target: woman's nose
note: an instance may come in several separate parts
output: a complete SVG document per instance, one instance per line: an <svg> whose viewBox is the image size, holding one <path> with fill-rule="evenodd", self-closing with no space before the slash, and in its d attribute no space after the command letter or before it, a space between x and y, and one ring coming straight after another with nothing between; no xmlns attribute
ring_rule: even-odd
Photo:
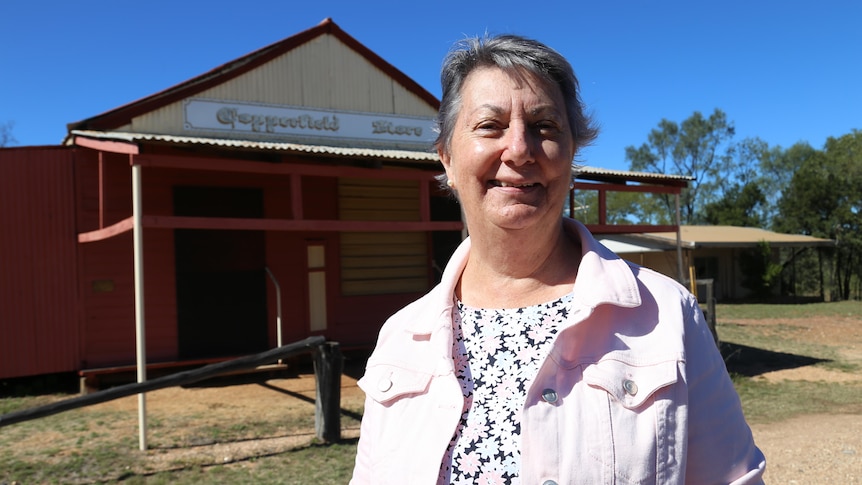
<svg viewBox="0 0 862 485"><path fill-rule="evenodd" d="M507 129L504 138L505 145L502 157L502 162L517 165L522 165L533 161L532 144L530 133L527 127L520 123L512 123Z"/></svg>

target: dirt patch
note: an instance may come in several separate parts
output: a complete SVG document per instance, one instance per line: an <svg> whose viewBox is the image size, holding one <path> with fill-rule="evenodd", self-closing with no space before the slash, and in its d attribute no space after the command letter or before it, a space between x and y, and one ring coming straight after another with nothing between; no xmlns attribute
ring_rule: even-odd
<svg viewBox="0 0 862 485"><path fill-rule="evenodd" d="M767 458L767 471L765 478L767 484L862 484L862 420L859 415L834 415L825 414L800 416L779 423L751 426L757 443Z"/></svg>
<svg viewBox="0 0 862 485"><path fill-rule="evenodd" d="M841 383L845 384L850 383L862 382L862 375L816 367L812 365L790 369L786 369L764 373L757 377L772 382L787 380L805 381L818 382Z"/></svg>
<svg viewBox="0 0 862 485"><path fill-rule="evenodd" d="M817 414L800 416L776 423L752 425L752 430L756 442L767 458L766 484L862 484L862 418L857 414ZM767 333L785 338L831 347L841 356L841 360L856 366L862 366L862 324L858 317L819 317L815 318L750 320L734 319L735 324L760 327ZM844 385L857 385L862 382L862 373L828 369L813 363L806 365L793 365L756 374L754 378L772 382L785 381L803 381L832 383Z"/></svg>
<svg viewBox="0 0 862 485"><path fill-rule="evenodd" d="M253 466L254 458L280 454L315 442L314 419L315 380L310 368L300 369L289 374L251 382L215 382L189 387L175 387L151 392L146 395L149 449L143 461L130 471L137 475L183 468L189 464L208 465ZM772 484L862 483L862 420L858 414L832 414L825 408L822 414L801 416L775 423L752 425L755 440L767 456L768 467L766 482ZM840 353L842 361L862 365L862 322L857 318L832 318L751 320L735 320L733 324L759 326L767 334L828 346ZM799 360L791 366L768 368L753 374L755 379L827 382L844 385L860 385L862 373L837 370ZM95 433L108 433L126 437L122 446L136 446L138 399L133 396L85 408L96 423L100 413L118 414L117 424L95 430L86 430L86 440ZM342 437L347 440L357 438L364 395L355 382L362 371L362 362L352 361L341 381ZM75 450L75 445L63 430L48 429L20 438L19 446L42 450ZM274 423L305 423L276 429L263 436L236 438L251 421ZM220 439L219 430L241 430L226 439Z"/></svg>
<svg viewBox="0 0 862 485"><path fill-rule="evenodd" d="M298 429L289 429L275 435L220 442L208 435L196 436L177 434L176 430L166 430L158 424L148 432L149 450L142 468L133 471L140 474L186 467L189 463L208 465L243 462L253 458L279 454L294 449L307 446L317 441L314 430L314 403L316 392L314 375L307 370L287 377L269 379L263 382L244 383L228 380L216 384L187 387L174 387L151 392L146 395L146 409L149 423L157 423L166 417L182 417L184 429L222 429L238 426L251 419L261 421L303 422L307 425ZM349 417L361 411L364 401L364 394L358 386L354 377L343 375L341 390L341 406L347 416L342 417L341 439L350 440L359 437L359 422ZM137 433L138 398L133 396L90 407L92 412L108 411L124 413L135 426L128 430Z"/></svg>
<svg viewBox="0 0 862 485"><path fill-rule="evenodd" d="M852 367L862 367L862 324L857 317L817 317L815 318L754 320L750 319L734 319L733 324L759 328L763 334L783 339L830 347L837 353L841 361ZM723 348L730 371L771 381L792 380L845 383L862 381L862 374L826 368L814 365L824 361L813 358L765 351L732 344ZM739 368L734 360L733 352L754 352L758 355L749 355Z"/></svg>
<svg viewBox="0 0 862 485"><path fill-rule="evenodd" d="M766 481L771 484L862 483L862 420L858 415L838 414L817 414L797 417L786 421L752 426L756 441L767 456L768 466ZM151 413L182 413L193 416L197 425L210 420L213 425L270 413L285 413L284 407L294 407L293 412L308 413L315 394L314 376L307 372L287 379L268 380L265 385L248 384L226 387L170 388L148 394L148 408ZM250 457L279 453L314 442L313 432L237 442L205 444L193 447L157 448L148 454L148 467L169 470L171 462L221 463L245 460ZM738 324L769 327L787 337L839 348L843 359L862 363L862 326L856 318L816 318L801 320L754 320L734 321ZM756 378L772 381L787 380L817 381L846 384L862 381L862 374L834 370L811 364L760 373ZM361 410L364 395L357 385L355 377L345 375L342 380L342 408ZM132 397L102 405L135 413L138 401ZM345 440L359 436L358 422L352 422L341 431ZM361 374L361 365L349 372L354 376Z"/></svg>
<svg viewBox="0 0 862 485"><path fill-rule="evenodd" d="M841 355L852 361L862 361L862 323L858 317L842 316L835 317L814 317L794 319L734 319L733 323L743 325L755 327L775 328L777 333L782 334L784 338L837 347Z"/></svg>

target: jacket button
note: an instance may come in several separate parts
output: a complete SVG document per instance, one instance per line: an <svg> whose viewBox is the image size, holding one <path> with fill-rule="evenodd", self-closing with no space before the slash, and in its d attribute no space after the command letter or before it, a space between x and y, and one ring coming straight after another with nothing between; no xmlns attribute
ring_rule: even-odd
<svg viewBox="0 0 862 485"><path fill-rule="evenodd" d="M634 397L638 392L638 386L633 380L627 379L623 381L623 386L626 393Z"/></svg>
<svg viewBox="0 0 862 485"><path fill-rule="evenodd" d="M557 485L557 482L553 480L545 480L542 485Z"/></svg>
<svg viewBox="0 0 862 485"><path fill-rule="evenodd" d="M544 389L542 392L542 398L547 402L553 404L558 400L558 396L555 390L551 389Z"/></svg>
<svg viewBox="0 0 862 485"><path fill-rule="evenodd" d="M382 392L386 392L391 389L393 384L391 380L387 378L382 378L378 383L378 390Z"/></svg>

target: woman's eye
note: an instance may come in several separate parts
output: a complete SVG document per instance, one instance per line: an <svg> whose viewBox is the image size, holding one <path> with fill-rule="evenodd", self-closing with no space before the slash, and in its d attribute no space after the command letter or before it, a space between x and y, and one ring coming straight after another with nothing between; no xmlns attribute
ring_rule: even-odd
<svg viewBox="0 0 862 485"><path fill-rule="evenodd" d="M476 131L486 136L494 135L500 132L501 128L499 123L492 121L487 121L476 124Z"/></svg>
<svg viewBox="0 0 862 485"><path fill-rule="evenodd" d="M535 125L537 132L548 135L558 133L560 130L556 123L550 122L542 122Z"/></svg>

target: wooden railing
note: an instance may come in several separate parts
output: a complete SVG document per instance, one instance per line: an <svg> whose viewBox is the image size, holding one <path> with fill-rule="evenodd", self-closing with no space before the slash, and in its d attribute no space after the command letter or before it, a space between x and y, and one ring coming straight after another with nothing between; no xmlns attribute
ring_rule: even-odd
<svg viewBox="0 0 862 485"><path fill-rule="evenodd" d="M315 376L317 387L315 402L315 430L318 438L328 442L340 441L340 407L341 375L343 368L343 360L338 342L325 342L324 336L315 336L260 353L212 364L199 368L172 374L146 381L118 386L53 403L46 405L0 415L0 427L57 414L66 411L160 389L194 383L208 378L269 364L288 357L310 353L313 357Z"/></svg>

